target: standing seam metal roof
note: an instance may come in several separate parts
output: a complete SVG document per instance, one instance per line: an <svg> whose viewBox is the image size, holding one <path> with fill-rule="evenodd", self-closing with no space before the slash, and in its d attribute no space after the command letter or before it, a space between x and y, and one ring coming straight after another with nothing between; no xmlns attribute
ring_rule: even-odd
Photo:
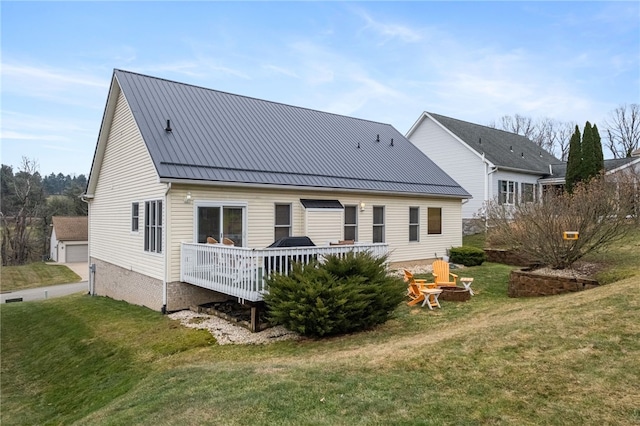
<svg viewBox="0 0 640 426"><path fill-rule="evenodd" d="M114 75L126 98L160 178L301 186L427 194L466 198L470 195L391 125L241 96L115 69ZM165 131L166 119L170 120L171 132Z"/></svg>

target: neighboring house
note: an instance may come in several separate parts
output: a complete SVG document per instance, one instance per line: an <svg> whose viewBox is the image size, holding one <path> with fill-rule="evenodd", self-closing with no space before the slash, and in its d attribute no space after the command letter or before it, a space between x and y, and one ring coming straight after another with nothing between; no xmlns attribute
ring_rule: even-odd
<svg viewBox="0 0 640 426"><path fill-rule="evenodd" d="M604 161L605 177L613 178L627 174L632 174L640 178L640 156L629 157L614 159L605 159ZM552 165L552 173L546 177L539 180L542 190L543 191L563 189L564 188L567 163L564 163Z"/></svg>
<svg viewBox="0 0 640 426"><path fill-rule="evenodd" d="M128 72L114 71L85 196L89 203L89 253L93 271L90 284L92 293L122 299L158 310L173 311L216 299L212 289L252 301L260 301L256 280L262 280L263 264L252 259L251 280L222 268L219 275L206 267L226 258L224 266L235 265L284 236L309 236L316 245L330 248L328 243L354 239L360 246L386 245L392 262L431 259L462 243L461 204L470 195L391 125L260 100ZM234 240L235 247L203 244L208 238ZM208 281L225 274L230 281L209 286ZM230 285L243 284L242 294Z"/></svg>
<svg viewBox="0 0 640 426"><path fill-rule="evenodd" d="M424 112L405 136L474 197L463 205L462 214L466 234L475 232L473 218L481 215L486 202L497 198L502 204L513 204L519 201L531 202L536 200L540 192L539 180L550 175L551 165L563 163L524 136L428 112Z"/></svg>
<svg viewBox="0 0 640 426"><path fill-rule="evenodd" d="M52 219L52 232L50 242L50 258L59 263L65 263L88 262L88 218L84 216L73 217L55 216Z"/></svg>

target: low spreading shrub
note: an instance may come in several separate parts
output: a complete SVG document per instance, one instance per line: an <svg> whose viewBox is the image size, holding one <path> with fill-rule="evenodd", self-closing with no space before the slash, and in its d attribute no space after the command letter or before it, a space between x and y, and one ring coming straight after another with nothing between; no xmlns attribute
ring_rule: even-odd
<svg viewBox="0 0 640 426"><path fill-rule="evenodd" d="M450 249L450 261L457 264L461 264L465 266L477 266L482 264L486 259L486 253L482 249L470 246L462 246L460 247L454 247Z"/></svg>
<svg viewBox="0 0 640 426"><path fill-rule="evenodd" d="M280 324L303 335L317 337L347 333L366 329L385 322L389 319L397 305L403 300L407 288L401 279L388 275L385 263L386 257L377 258L368 253L348 254L344 256L328 256L323 263L313 262L307 265L295 264L289 276L274 274L267 281L269 293L265 295L269 321L273 324Z"/></svg>

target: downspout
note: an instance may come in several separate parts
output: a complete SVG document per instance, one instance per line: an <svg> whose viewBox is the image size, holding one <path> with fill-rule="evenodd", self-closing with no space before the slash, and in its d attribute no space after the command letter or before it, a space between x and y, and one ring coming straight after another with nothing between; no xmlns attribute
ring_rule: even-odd
<svg viewBox="0 0 640 426"><path fill-rule="evenodd" d="M88 248L87 250L88 256L88 260L87 260L89 272L88 290L88 294L92 296L95 295L95 283L94 285L95 277L95 264L90 263L91 261L91 254L90 250L91 244L88 244ZM86 193L80 194L81 201L87 204L87 208L88 222L90 222L90 202L86 197ZM88 241L91 241L91 237L90 235L92 227L88 226ZM55 250L58 250L57 245Z"/></svg>
<svg viewBox="0 0 640 426"><path fill-rule="evenodd" d="M167 202L168 197L167 197L172 185L169 181L164 195L163 206L165 210L163 217L165 224L163 224L162 233L163 231L163 242L165 246L163 252L163 288L162 295L163 299L162 303L163 303L161 310L162 314L166 314L167 312L168 289L167 282L167 258L169 254L168 249L170 244L167 240L167 225L169 221L167 214L169 210Z"/></svg>

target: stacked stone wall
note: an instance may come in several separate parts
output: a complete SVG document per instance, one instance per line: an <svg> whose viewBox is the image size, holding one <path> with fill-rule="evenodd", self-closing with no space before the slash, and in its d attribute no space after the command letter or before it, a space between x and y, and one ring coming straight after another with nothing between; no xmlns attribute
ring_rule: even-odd
<svg viewBox="0 0 640 426"><path fill-rule="evenodd" d="M553 295L581 291L593 288L598 287L599 283L595 280L573 277L568 277L544 275L537 274L525 271L511 271L508 287L508 296L516 298L521 297L535 297Z"/></svg>

